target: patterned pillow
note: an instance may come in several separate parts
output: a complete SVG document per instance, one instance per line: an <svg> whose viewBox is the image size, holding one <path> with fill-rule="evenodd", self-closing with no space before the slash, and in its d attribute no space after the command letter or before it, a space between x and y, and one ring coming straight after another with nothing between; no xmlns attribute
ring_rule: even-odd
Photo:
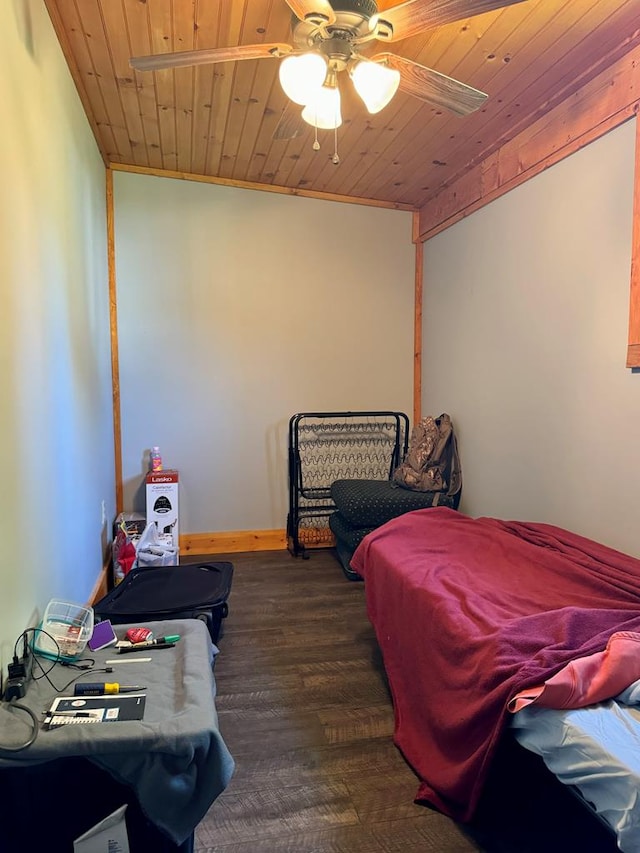
<svg viewBox="0 0 640 853"><path fill-rule="evenodd" d="M408 490L386 480L370 480L345 479L335 481L330 488L331 497L345 522L354 528L375 528L404 513L433 506L446 506L457 510L460 500L460 493L450 496L442 492L425 492Z"/></svg>

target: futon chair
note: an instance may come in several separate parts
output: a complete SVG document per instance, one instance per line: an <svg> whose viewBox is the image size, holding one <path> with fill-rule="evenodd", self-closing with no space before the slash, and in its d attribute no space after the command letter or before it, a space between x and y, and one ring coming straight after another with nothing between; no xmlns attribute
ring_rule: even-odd
<svg viewBox="0 0 640 853"><path fill-rule="evenodd" d="M442 506L458 509L462 488L462 478L456 438L449 415L443 414L438 418L426 417L413 427L406 459L393 471L390 480L354 479L335 480L330 487L330 495L337 509L329 517L329 526L335 538L337 555L348 580L361 580L361 576L350 567L351 557L363 538L373 530L400 515L419 509Z"/></svg>

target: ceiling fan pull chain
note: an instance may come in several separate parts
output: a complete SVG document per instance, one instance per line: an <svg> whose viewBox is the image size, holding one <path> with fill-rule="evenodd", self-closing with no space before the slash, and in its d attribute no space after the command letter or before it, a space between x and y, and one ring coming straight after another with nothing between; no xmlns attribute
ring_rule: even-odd
<svg viewBox="0 0 640 853"><path fill-rule="evenodd" d="M314 129L315 137L314 141L313 146L312 145L314 151L318 151L320 148L320 144L318 140L318 130L317 126L314 125Z"/></svg>
<svg viewBox="0 0 640 853"><path fill-rule="evenodd" d="M337 126L334 130L334 153L332 159L332 164L337 165L341 162L338 154L338 147Z"/></svg>

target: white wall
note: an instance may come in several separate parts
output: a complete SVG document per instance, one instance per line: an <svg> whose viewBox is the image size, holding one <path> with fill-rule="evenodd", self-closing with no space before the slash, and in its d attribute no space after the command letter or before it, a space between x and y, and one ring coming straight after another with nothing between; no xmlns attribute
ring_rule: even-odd
<svg viewBox="0 0 640 853"><path fill-rule="evenodd" d="M558 524L632 554L640 556L640 530L636 500L640 490L640 377L625 367L628 324L635 124L630 121L429 241L425 247L423 412L449 411L459 432L464 481L462 509L470 514L543 521Z"/></svg>
<svg viewBox="0 0 640 853"><path fill-rule="evenodd" d="M0 392L3 400L0 424L0 468L2 475L0 518L0 650L6 658L17 636L54 596L85 603L101 569L106 530L101 524L101 502L104 498L109 517L115 510L107 263L106 259L104 167L42 0L6 0L0 4L0 97L4 125L0 138L0 278L2 293L0 316Z"/></svg>
<svg viewBox="0 0 640 853"><path fill-rule="evenodd" d="M124 173L115 173L117 289L125 508L145 508L141 487L149 446L159 443L166 464L180 469L181 533L285 528L287 509L287 432L289 417L302 411L391 409L412 412L414 250L409 213Z"/></svg>

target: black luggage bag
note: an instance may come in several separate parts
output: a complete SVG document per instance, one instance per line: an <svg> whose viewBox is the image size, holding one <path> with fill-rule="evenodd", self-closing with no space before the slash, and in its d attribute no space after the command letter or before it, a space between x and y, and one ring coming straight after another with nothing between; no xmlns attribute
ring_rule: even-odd
<svg viewBox="0 0 640 853"><path fill-rule="evenodd" d="M228 597L230 593L234 566L229 562L210 562L161 567L142 567L131 570L118 585L94 605L94 614L98 620L110 620L112 624L133 623L170 619L199 618L206 622L212 641L217 644L222 628L222 621L228 614Z"/></svg>

